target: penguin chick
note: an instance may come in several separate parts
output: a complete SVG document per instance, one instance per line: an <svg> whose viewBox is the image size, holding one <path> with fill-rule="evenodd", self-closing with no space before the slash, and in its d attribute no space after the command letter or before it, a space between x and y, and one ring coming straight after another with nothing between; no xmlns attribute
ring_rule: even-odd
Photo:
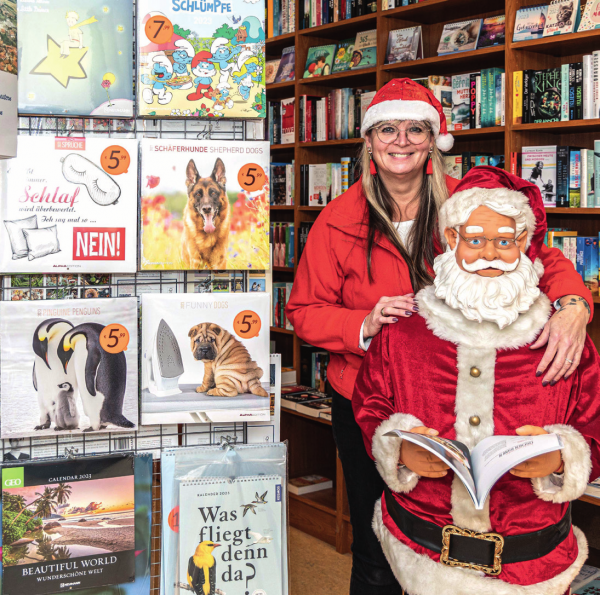
<svg viewBox="0 0 600 595"><path fill-rule="evenodd" d="M55 416L55 430L69 430L79 428L79 414L76 407L74 390L72 386L68 381L59 385L58 388L61 389L58 393Z"/></svg>
<svg viewBox="0 0 600 595"><path fill-rule="evenodd" d="M215 548L221 545L210 541L202 541L196 548L194 555L190 557L188 567L187 580L195 595L216 595L216 590L215 582L216 580L216 562L212 553Z"/></svg>

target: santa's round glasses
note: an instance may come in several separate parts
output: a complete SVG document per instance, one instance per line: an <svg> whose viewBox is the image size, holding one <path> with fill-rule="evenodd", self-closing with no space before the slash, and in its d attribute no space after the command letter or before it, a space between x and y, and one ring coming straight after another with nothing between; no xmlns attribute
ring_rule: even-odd
<svg viewBox="0 0 600 595"><path fill-rule="evenodd" d="M493 242L496 249L501 250L507 250L516 246L516 240L507 238L495 237L497 238L487 238L482 236L466 238L457 232L460 237L466 242L468 246L474 249L481 249L485 248L488 242Z"/></svg>
<svg viewBox="0 0 600 595"><path fill-rule="evenodd" d="M425 141L429 135L429 130L424 126L414 123L404 129L402 129L395 125L386 123L374 129L381 143L390 144L397 140L401 131L404 131L407 139L409 143L417 145Z"/></svg>

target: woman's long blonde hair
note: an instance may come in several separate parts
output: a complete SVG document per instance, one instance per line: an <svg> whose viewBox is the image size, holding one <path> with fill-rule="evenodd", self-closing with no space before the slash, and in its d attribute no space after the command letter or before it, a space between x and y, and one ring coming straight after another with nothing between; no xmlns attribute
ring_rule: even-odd
<svg viewBox="0 0 600 595"><path fill-rule="evenodd" d="M372 247L379 237L383 236L389 239L406 262L409 270L412 286L415 293L424 287L431 284L433 280L428 267L432 267L434 258L434 237L438 236L437 225L439 208L449 196L445 179L445 164L442 154L434 143L431 155L433 174L426 175L427 161L424 166L422 184L416 199L419 203L417 214L409 235L408 250L402 242L393 221L400 220L400 212L395 202L379 176L370 173L370 156L365 142L363 146L360 160L362 172L362 187L367 200L368 212L367 261L369 279L372 283ZM427 127L432 135L430 124L426 122L419 122ZM373 134L372 128L367 134Z"/></svg>

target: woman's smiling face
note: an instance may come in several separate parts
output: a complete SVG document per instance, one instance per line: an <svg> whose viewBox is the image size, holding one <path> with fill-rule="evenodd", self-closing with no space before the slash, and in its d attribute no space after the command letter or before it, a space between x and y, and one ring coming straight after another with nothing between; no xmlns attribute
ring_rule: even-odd
<svg viewBox="0 0 600 595"><path fill-rule="evenodd" d="M408 121L392 121L380 123L370 130L366 137L367 146L372 150L372 155L380 174L397 175L405 175L422 169L428 157L429 152L433 145L433 137L430 130L423 122L406 120Z"/></svg>

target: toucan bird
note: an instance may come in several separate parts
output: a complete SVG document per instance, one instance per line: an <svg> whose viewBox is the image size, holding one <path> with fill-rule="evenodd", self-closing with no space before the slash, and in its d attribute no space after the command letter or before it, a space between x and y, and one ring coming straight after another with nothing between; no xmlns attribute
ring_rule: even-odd
<svg viewBox="0 0 600 595"><path fill-rule="evenodd" d="M194 555L189 558L187 580L195 595L215 595L216 591L216 562L212 553L215 548L221 545L210 541L202 541L196 548Z"/></svg>

